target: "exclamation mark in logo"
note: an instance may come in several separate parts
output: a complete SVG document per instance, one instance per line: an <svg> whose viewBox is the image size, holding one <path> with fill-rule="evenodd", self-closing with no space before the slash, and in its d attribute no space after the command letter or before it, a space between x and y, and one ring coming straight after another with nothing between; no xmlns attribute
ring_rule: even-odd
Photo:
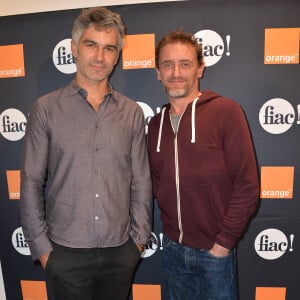
<svg viewBox="0 0 300 300"><path fill-rule="evenodd" d="M297 120L297 124L300 124L300 104L298 105L297 106L298 116Z"/></svg>
<svg viewBox="0 0 300 300"><path fill-rule="evenodd" d="M290 237L290 247L289 251L292 252L293 250L293 244L294 238L294 234L291 234Z"/></svg>
<svg viewBox="0 0 300 300"><path fill-rule="evenodd" d="M159 234L160 244L160 250L163 250L163 234L161 233Z"/></svg>
<svg viewBox="0 0 300 300"><path fill-rule="evenodd" d="M230 35L226 35L226 42L227 48L226 55L229 56L230 54Z"/></svg>

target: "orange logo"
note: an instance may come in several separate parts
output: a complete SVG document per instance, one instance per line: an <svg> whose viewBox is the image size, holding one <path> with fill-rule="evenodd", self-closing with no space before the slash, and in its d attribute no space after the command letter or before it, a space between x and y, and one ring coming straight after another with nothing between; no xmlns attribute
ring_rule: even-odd
<svg viewBox="0 0 300 300"><path fill-rule="evenodd" d="M133 300L161 300L161 286L159 285L153 285L137 284L133 284L132 286L132 290Z"/></svg>
<svg viewBox="0 0 300 300"><path fill-rule="evenodd" d="M256 295L255 300L285 300L286 298L286 288L284 287L257 287L256 290Z"/></svg>
<svg viewBox="0 0 300 300"><path fill-rule="evenodd" d="M125 38L125 43L122 50L123 58L123 69L134 69L151 68L155 68L155 34L139 34L137 35L127 35Z"/></svg>
<svg viewBox="0 0 300 300"><path fill-rule="evenodd" d="M8 189L9 195L9 199L12 200L19 200L20 198L20 171L18 170L6 170Z"/></svg>
<svg viewBox="0 0 300 300"><path fill-rule="evenodd" d="M14 45L0 46L0 78L21 77L25 76L24 59L23 44L16 44L18 45Z"/></svg>
<svg viewBox="0 0 300 300"><path fill-rule="evenodd" d="M265 43L264 64L299 64L299 54L300 28L274 28L270 29L265 29Z"/></svg>
<svg viewBox="0 0 300 300"><path fill-rule="evenodd" d="M47 294L46 285L45 281L33 281L21 280L21 286L23 298L23 300L47 300Z"/></svg>
<svg viewBox="0 0 300 300"><path fill-rule="evenodd" d="M293 193L294 171L294 167L290 166L291 167L261 167L261 185L260 198L284 198L289 199L293 198Z"/></svg>

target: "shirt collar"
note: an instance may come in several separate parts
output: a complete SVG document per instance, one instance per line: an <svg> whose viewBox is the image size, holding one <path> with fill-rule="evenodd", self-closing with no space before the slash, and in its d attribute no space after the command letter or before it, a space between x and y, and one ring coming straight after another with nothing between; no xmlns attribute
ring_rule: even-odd
<svg viewBox="0 0 300 300"><path fill-rule="evenodd" d="M69 89L68 94L70 96L72 96L78 93L82 95L82 96L86 98L87 94L86 90L80 87L77 82L75 78L74 78L69 85ZM116 92L110 83L108 83L108 86L109 92L105 95L105 99L111 99L115 101L117 101Z"/></svg>

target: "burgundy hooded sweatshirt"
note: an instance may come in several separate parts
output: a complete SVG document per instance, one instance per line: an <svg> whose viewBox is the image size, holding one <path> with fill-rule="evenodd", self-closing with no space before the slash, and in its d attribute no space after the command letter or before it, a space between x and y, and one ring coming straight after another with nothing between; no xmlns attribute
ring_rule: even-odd
<svg viewBox="0 0 300 300"><path fill-rule="evenodd" d="M204 91L199 98L189 103L179 122L177 134L173 129L169 114L170 104L165 105L160 113L153 117L150 122L148 136L150 164L151 166L154 194L161 212L161 218L163 225L163 233L172 240L194 248L205 249L211 249L215 242L228 249L232 249L245 228L249 219L256 207L259 193L258 172L252 141L246 119L241 106L232 100L225 98L210 91Z"/></svg>

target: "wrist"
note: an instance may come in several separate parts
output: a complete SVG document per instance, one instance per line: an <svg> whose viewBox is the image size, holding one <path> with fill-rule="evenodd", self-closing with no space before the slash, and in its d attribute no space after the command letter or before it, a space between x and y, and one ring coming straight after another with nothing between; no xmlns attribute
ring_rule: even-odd
<svg viewBox="0 0 300 300"><path fill-rule="evenodd" d="M137 247L140 252L143 252L145 248L145 245L141 244L137 244Z"/></svg>

